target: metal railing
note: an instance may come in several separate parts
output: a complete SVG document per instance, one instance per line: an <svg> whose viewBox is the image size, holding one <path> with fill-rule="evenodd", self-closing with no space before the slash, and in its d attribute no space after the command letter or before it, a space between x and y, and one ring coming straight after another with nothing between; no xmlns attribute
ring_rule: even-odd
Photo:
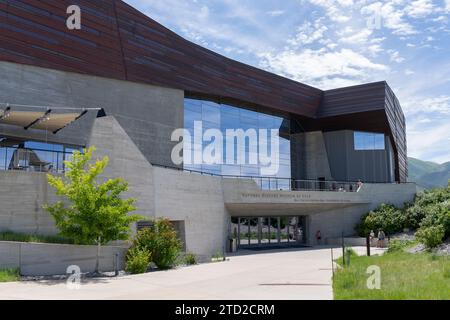
<svg viewBox="0 0 450 320"><path fill-rule="evenodd" d="M153 166L176 170L190 173L227 179L239 179L254 180L259 188L262 190L277 191L319 191L342 192L357 192L359 189L359 183L351 181L337 181L315 180L300 180L287 178L252 176L238 175L225 175L214 173L188 169L184 168L167 166L167 165L152 164Z"/></svg>
<svg viewBox="0 0 450 320"><path fill-rule="evenodd" d="M299 180L288 178L235 175L225 175L164 165L152 164L154 166L196 174L223 178L224 179L242 179L253 180L261 190L280 191L320 191L343 192L357 192L359 187L358 182L344 181L306 180ZM38 172L61 173L65 172L64 160L69 160L72 155L71 152L56 151L40 149L6 147L0 148L0 170L14 170Z"/></svg>
<svg viewBox="0 0 450 320"><path fill-rule="evenodd" d="M57 151L41 149L37 149L10 147L2 147L0 150L0 170L10 170L34 172L65 173L65 168L64 161L69 160L72 155L72 152Z"/></svg>

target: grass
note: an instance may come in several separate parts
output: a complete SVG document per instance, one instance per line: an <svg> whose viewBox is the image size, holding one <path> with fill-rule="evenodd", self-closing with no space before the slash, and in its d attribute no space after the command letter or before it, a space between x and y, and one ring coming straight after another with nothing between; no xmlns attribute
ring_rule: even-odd
<svg viewBox="0 0 450 320"><path fill-rule="evenodd" d="M391 253L387 253L381 256L374 256L370 257L364 256L358 257L352 256L350 266L335 272L333 282L334 297L338 300L356 300L360 299L367 300L450 300L450 256L440 256L430 253L412 254L401 251L396 251ZM370 275L366 273L367 268L372 265L379 266L381 271L381 289L377 290L371 290L367 288L366 281Z"/></svg>
<svg viewBox="0 0 450 320"><path fill-rule="evenodd" d="M69 244L73 244L73 241L64 238L59 236L55 236L39 235L35 234L31 235L19 233L11 232L0 232L0 241L6 241L27 242L46 243Z"/></svg>
<svg viewBox="0 0 450 320"><path fill-rule="evenodd" d="M3 282L11 282L18 281L20 280L20 276L19 271L18 269L3 269L5 270L0 270L0 283Z"/></svg>

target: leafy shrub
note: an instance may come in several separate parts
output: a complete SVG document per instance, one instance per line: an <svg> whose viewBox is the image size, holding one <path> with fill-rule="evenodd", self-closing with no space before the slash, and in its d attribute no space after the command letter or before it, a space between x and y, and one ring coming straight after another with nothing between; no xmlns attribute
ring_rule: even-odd
<svg viewBox="0 0 450 320"><path fill-rule="evenodd" d="M135 274L145 273L149 267L151 254L148 250L144 248L133 247L128 250L126 258L126 271L130 273Z"/></svg>
<svg viewBox="0 0 450 320"><path fill-rule="evenodd" d="M424 219L427 213L425 209L425 208L427 208L422 206L417 203L413 204L411 204L406 206L403 212L404 216L405 223L405 227L414 230L418 229L420 226L421 221Z"/></svg>
<svg viewBox="0 0 450 320"><path fill-rule="evenodd" d="M160 269L168 269L174 265L181 251L181 244L172 225L168 219L157 219L150 228L145 228L139 232L133 242L133 247L144 248L150 252L152 262Z"/></svg>
<svg viewBox="0 0 450 320"><path fill-rule="evenodd" d="M219 251L221 250L217 250L212 256L212 257L211 261L215 262L224 261L224 259L223 254Z"/></svg>
<svg viewBox="0 0 450 320"><path fill-rule="evenodd" d="M395 252L402 251L407 248L411 246L416 242L411 240L406 240L394 239L390 241L389 244L388 252Z"/></svg>
<svg viewBox="0 0 450 320"><path fill-rule="evenodd" d="M444 188L428 190L417 195L413 204L408 204L402 209L398 209L393 206L382 204L379 208L368 213L361 218L361 222L355 228L358 234L365 237L371 230L375 231L379 229L384 230L386 234L392 234L401 231L406 228L414 230L421 229L426 229L430 227L443 227L444 234L441 240L450 236L450 185ZM422 235L427 235L427 230L420 233ZM432 236L421 237L422 241ZM392 250L396 250L395 245Z"/></svg>
<svg viewBox="0 0 450 320"><path fill-rule="evenodd" d="M0 283L3 282L11 282L20 281L20 271L17 267L17 269L0 269Z"/></svg>
<svg viewBox="0 0 450 320"><path fill-rule="evenodd" d="M6 241L25 242L46 243L69 244L74 244L74 241L69 239L58 236L47 235L31 234L16 233L16 232L7 231L5 232L0 232L0 241Z"/></svg>
<svg viewBox="0 0 450 320"><path fill-rule="evenodd" d="M370 212L362 217L360 223L356 226L356 230L360 236L364 237L368 235L371 230L375 231L381 229L387 234L391 234L402 231L404 228L408 227L406 224L406 220L402 210L395 207L395 206L387 204L383 204L378 208Z"/></svg>
<svg viewBox="0 0 450 320"><path fill-rule="evenodd" d="M433 248L439 245L442 241L444 237L445 231L443 226L439 225L436 226L424 227L423 227L419 229L416 233L416 237L418 241L422 243L428 248Z"/></svg>
<svg viewBox="0 0 450 320"><path fill-rule="evenodd" d="M187 253L185 256L185 263L188 265L192 265L197 264L197 259L195 255L196 254L191 253Z"/></svg>
<svg viewBox="0 0 450 320"><path fill-rule="evenodd" d="M442 226L444 228L445 236L450 236L450 201L447 201L440 203L430 205L425 208L426 214L420 225L422 227Z"/></svg>

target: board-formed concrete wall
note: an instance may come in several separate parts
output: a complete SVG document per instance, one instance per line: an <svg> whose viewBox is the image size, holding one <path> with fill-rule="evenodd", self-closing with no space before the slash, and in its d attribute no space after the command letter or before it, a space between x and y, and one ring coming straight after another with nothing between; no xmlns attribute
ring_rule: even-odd
<svg viewBox="0 0 450 320"><path fill-rule="evenodd" d="M0 269L11 268L19 268L22 276L37 276L60 275L66 274L68 267L74 265L80 268L81 273L93 272L95 270L97 247L93 246L66 245L58 244L23 243L17 242L6 242L0 241ZM115 255L118 254L118 269L123 271L125 263L126 247L112 246L102 246L100 254L100 261L99 268L102 272L115 271Z"/></svg>
<svg viewBox="0 0 450 320"><path fill-rule="evenodd" d="M222 179L218 177L210 177L197 174L154 167L155 212L157 217L166 217L172 220L185 220L186 250L197 254L204 257L212 255L218 251L221 252L224 248L228 232L227 225L228 227L229 216L225 208L223 196Z"/></svg>
<svg viewBox="0 0 450 320"><path fill-rule="evenodd" d="M95 120L91 135L88 141L88 146L95 146L96 150L94 154L95 158L102 158L108 155L109 163L102 175L105 178L125 178L129 185L129 190L123 195L128 198L130 197L136 199L135 205L137 209L134 213L150 218L155 217L154 204L154 193L153 168L152 166L113 116L107 116Z"/></svg>
<svg viewBox="0 0 450 320"><path fill-rule="evenodd" d="M90 108L99 107L104 108L106 114L114 116L147 159L152 163L167 165L173 165L170 157L172 148L176 143L169 140L174 129L182 128L184 123L184 92L180 90L159 87L131 82L78 74L0 61L0 102L14 104L59 107ZM87 115L54 135L41 130L27 130L17 127L5 125L0 125L0 134L78 145L82 146L87 145L96 112Z"/></svg>
<svg viewBox="0 0 450 320"><path fill-rule="evenodd" d="M186 250L194 253L205 259L218 251L222 252L226 242L228 217L224 204L221 178L198 175L175 170L152 166L129 137L115 118L111 116L95 119L88 145L95 145L97 150L94 154L94 158L109 157L110 163L102 176L104 179L122 177L126 179L129 184L129 190L124 196L136 198L137 211L133 212L142 215L149 219L157 217L165 217L173 221L183 222L185 230L181 230L185 240ZM52 203L61 199L55 196L53 189L48 186L45 173L34 173L15 171L0 171L1 190L0 197L1 202L0 211L0 230L9 230L18 232L48 234L56 234L58 230L54 227L53 218L41 207L46 203Z"/></svg>
<svg viewBox="0 0 450 320"><path fill-rule="evenodd" d="M57 230L54 223L54 219L51 216L43 207L46 203L53 203L59 200L54 193L53 188L48 185L46 174L34 172L10 171L0 171L0 231L12 231L21 233L51 235L56 234Z"/></svg>
<svg viewBox="0 0 450 320"><path fill-rule="evenodd" d="M358 193L370 203L367 205L359 205L347 208L336 210L327 210L317 214L313 214L309 216L309 243L316 244L315 233L320 230L323 239L338 237L344 234L344 236L351 236L355 234L355 225L360 222L361 216L373 209L375 209L384 203L393 205L400 208L406 203L412 202L417 192L417 188L415 184L411 183L406 184L364 184Z"/></svg>
<svg viewBox="0 0 450 320"><path fill-rule="evenodd" d="M114 117L109 116L95 120L91 136L89 140L89 145L95 145L98 150L96 156L108 155L111 160L103 176L107 178L125 177L129 184L129 191L125 196L137 198L137 213L146 216L147 218L164 217L172 221L184 221L184 237L187 251L196 253L201 256L209 256L218 251L222 251L226 236L227 216L224 204L221 178L204 176L153 166L149 163L118 122Z"/></svg>

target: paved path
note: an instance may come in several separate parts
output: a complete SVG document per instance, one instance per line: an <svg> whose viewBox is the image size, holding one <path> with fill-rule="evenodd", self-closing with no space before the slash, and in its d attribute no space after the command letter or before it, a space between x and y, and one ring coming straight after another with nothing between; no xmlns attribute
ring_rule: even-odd
<svg viewBox="0 0 450 320"><path fill-rule="evenodd" d="M163 299L193 299L230 300L253 299L269 300L284 299L332 299L331 274L331 249L323 248L287 250L276 252L272 251L247 255L243 253L237 256L229 257L229 261L184 267L173 270L149 273L141 275L127 276L116 278L91 280L82 283L81 288L77 290L69 290L64 282L58 281L34 281L11 283L0 283L0 299ZM340 249L334 249L335 257L339 254ZM364 252L364 248L358 247L357 251Z"/></svg>

